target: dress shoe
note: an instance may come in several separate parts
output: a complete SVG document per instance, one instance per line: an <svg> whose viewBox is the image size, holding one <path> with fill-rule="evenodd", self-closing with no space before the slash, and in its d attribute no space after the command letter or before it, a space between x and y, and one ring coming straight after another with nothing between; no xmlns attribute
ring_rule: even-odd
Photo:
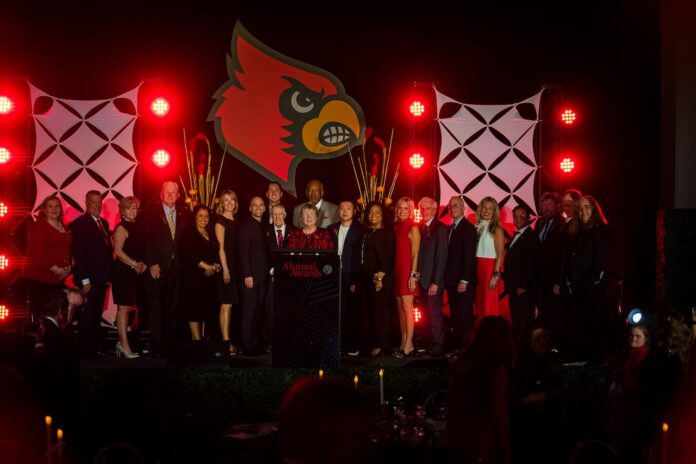
<svg viewBox="0 0 696 464"><path fill-rule="evenodd" d="M352 357L356 357L360 355L360 351L358 350L354 350L356 351L351 351L347 352L347 355Z"/></svg>
<svg viewBox="0 0 696 464"><path fill-rule="evenodd" d="M375 358L379 357L382 353L382 349L380 348L375 348L370 352L370 356L373 358Z"/></svg>
<svg viewBox="0 0 696 464"><path fill-rule="evenodd" d="M130 359L139 358L139 354L135 353L128 353L124 350L120 344L120 342L117 342L116 347L116 357L119 358L123 357L127 359Z"/></svg>

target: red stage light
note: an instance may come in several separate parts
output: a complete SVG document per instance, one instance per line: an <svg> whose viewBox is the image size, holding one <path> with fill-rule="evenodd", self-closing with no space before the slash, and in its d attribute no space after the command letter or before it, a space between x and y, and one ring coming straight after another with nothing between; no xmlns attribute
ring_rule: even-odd
<svg viewBox="0 0 696 464"><path fill-rule="evenodd" d="M422 319L422 315L419 308L418 307L414 307L413 312L414 310L414 322L417 323Z"/></svg>
<svg viewBox="0 0 696 464"><path fill-rule="evenodd" d="M571 158L565 157L560 163L560 169L565 173L570 173L575 168L575 164L573 160Z"/></svg>
<svg viewBox="0 0 696 464"><path fill-rule="evenodd" d="M9 266L9 259L3 254L1 254L0 257L0 271L7 269Z"/></svg>
<svg viewBox="0 0 696 464"><path fill-rule="evenodd" d="M420 117L424 112L425 110L425 106L419 101L415 101L410 105L409 110L412 115L416 117Z"/></svg>
<svg viewBox="0 0 696 464"><path fill-rule="evenodd" d="M171 158L169 152L163 149L158 149L153 155L153 161L155 165L161 168L166 167L169 163Z"/></svg>
<svg viewBox="0 0 696 464"><path fill-rule="evenodd" d="M9 308L8 308L4 305L0 304L0 320L3 320L9 317Z"/></svg>
<svg viewBox="0 0 696 464"><path fill-rule="evenodd" d="M566 109L561 115L561 119L565 124L570 125L574 123L576 119L576 115L574 111L570 109Z"/></svg>
<svg viewBox="0 0 696 464"><path fill-rule="evenodd" d="M420 209L415 209L414 212L414 222L419 223L423 220L422 213Z"/></svg>
<svg viewBox="0 0 696 464"><path fill-rule="evenodd" d="M151 106L151 110L155 115L159 117L163 117L167 115L170 109L169 102L165 99L160 97L153 100Z"/></svg>
<svg viewBox="0 0 696 464"><path fill-rule="evenodd" d="M8 213L8 207L2 202L0 202L0 218L4 218Z"/></svg>
<svg viewBox="0 0 696 464"><path fill-rule="evenodd" d="M409 162L413 169L419 169L424 165L425 161L424 157L419 153L413 153L409 159Z"/></svg>
<svg viewBox="0 0 696 464"><path fill-rule="evenodd" d="M0 164L4 164L8 162L10 159L11 155L10 151L6 148L4 147L0 147Z"/></svg>
<svg viewBox="0 0 696 464"><path fill-rule="evenodd" d="M9 97L5 96L0 96L0 114L6 114L10 113L13 109L14 105L12 101Z"/></svg>

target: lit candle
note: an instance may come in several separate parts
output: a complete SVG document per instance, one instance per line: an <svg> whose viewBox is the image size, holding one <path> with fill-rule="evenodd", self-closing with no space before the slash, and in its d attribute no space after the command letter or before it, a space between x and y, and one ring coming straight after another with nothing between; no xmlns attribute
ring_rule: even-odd
<svg viewBox="0 0 696 464"><path fill-rule="evenodd" d="M63 464L63 450L62 448L63 432L61 428L57 429L57 439L58 457L57 462L58 460L58 464Z"/></svg>
<svg viewBox="0 0 696 464"><path fill-rule="evenodd" d="M354 384L354 386L357 391L358 388L358 384L359 382L358 375L355 375L354 380L353 378Z"/></svg>
<svg viewBox="0 0 696 464"><path fill-rule="evenodd" d="M379 371L379 379L380 399L380 405L384 405L384 370L382 367Z"/></svg>
<svg viewBox="0 0 696 464"><path fill-rule="evenodd" d="M661 460L661 464L667 464L668 460L667 461L668 453L668 433L669 427L668 423L664 422L662 424L663 437L662 438Z"/></svg>
<svg viewBox="0 0 696 464"><path fill-rule="evenodd" d="M46 438L47 462L50 464L52 464L53 460L52 453L52 430L51 426L52 424L52 420L51 416L45 416L46 432Z"/></svg>
<svg viewBox="0 0 696 464"><path fill-rule="evenodd" d="M323 380L324 376L324 372L321 368L319 371L319 380Z"/></svg>

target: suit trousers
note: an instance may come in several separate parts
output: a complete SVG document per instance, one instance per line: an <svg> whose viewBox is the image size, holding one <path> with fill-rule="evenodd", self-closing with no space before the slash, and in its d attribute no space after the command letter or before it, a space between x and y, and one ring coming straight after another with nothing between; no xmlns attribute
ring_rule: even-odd
<svg viewBox="0 0 696 464"><path fill-rule="evenodd" d="M453 341L455 349L466 348L470 341L471 333L473 326L473 307L475 287L469 284L465 292L457 292L457 286L447 286L448 298L453 330Z"/></svg>
<svg viewBox="0 0 696 464"><path fill-rule="evenodd" d="M103 310L107 287L107 283L93 283L89 291L85 297L85 303L82 313L79 318L79 328L78 339L80 351L87 354L95 353L99 347L99 329L102 317Z"/></svg>
<svg viewBox="0 0 696 464"><path fill-rule="evenodd" d="M533 293L529 291L526 292L521 295L517 295L516 288L510 288L508 294L513 337L516 345L524 331L530 327L533 320L533 314L534 302Z"/></svg>
<svg viewBox="0 0 696 464"><path fill-rule="evenodd" d="M153 279L149 272L146 283L147 299L147 306L146 325L150 328L153 354L161 355L172 349L176 336L176 332L179 320L178 295L179 289L177 273L172 269L161 273L159 279Z"/></svg>
<svg viewBox="0 0 696 464"><path fill-rule="evenodd" d="M254 284L251 289L247 288L243 281L241 285L242 291L242 349L245 351L253 351L259 348L257 345L258 341L259 320L263 317L262 313L265 307L265 300L267 296L269 282L266 280L260 282L254 278Z"/></svg>
<svg viewBox="0 0 696 464"><path fill-rule="evenodd" d="M442 300L444 288L440 287L435 295L429 295L427 288L420 287L420 302L427 310L427 318L430 329L430 333L426 335L432 352L442 352L444 340L444 320L442 312Z"/></svg>

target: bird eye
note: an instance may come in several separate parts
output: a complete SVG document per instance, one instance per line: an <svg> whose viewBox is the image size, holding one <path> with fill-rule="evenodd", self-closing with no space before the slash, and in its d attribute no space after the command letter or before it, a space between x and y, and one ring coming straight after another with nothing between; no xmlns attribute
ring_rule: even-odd
<svg viewBox="0 0 696 464"><path fill-rule="evenodd" d="M295 91L291 96L290 100L292 108L299 113L307 113L311 111L315 106L313 102L305 95L299 91Z"/></svg>

